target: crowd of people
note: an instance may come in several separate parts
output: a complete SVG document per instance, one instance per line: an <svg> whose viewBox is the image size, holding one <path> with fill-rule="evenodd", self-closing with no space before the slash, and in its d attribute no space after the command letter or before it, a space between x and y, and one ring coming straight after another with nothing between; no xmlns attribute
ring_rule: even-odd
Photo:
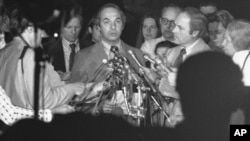
<svg viewBox="0 0 250 141"><path fill-rule="evenodd" d="M126 25L126 14L121 7L112 3L107 3L100 7L89 21L84 20L81 5L71 0L65 8L55 9L43 20L38 22L33 20L18 4L13 4L10 9L4 5L0 7L0 118L0 139L7 140L15 140L15 137L31 140L37 140L37 136L42 135L41 140L78 140L84 138L88 140L148 140L162 140L166 138L172 140L229 140L229 124L249 124L249 107L248 100L250 91L250 22L244 19L236 19L229 11L217 8L215 4L208 3L199 7L183 7L173 4L164 5L159 13L149 10L141 19L137 37L137 42L133 45L127 45L121 37ZM51 28L52 24L60 26L59 37L55 38ZM22 119L31 118L36 114L35 106L38 106L38 115L39 121L30 119L17 122ZM131 114L130 107L134 101L137 107L136 114ZM137 90L132 89L136 83ZM57 114L67 114L58 116ZM86 27L83 26L86 21Z"/></svg>

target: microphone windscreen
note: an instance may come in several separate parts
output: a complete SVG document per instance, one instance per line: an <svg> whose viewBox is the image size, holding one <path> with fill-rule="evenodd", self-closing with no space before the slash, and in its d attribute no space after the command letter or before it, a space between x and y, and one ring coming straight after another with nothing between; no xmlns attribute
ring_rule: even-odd
<svg viewBox="0 0 250 141"><path fill-rule="evenodd" d="M157 57L158 58L155 58L156 65L157 64L161 64L162 62L162 60L161 59Z"/></svg>
<svg viewBox="0 0 250 141"><path fill-rule="evenodd" d="M105 64L109 61L107 59L103 59L102 62L104 64Z"/></svg>
<svg viewBox="0 0 250 141"><path fill-rule="evenodd" d="M131 55L134 55L132 50L130 50L127 52Z"/></svg>

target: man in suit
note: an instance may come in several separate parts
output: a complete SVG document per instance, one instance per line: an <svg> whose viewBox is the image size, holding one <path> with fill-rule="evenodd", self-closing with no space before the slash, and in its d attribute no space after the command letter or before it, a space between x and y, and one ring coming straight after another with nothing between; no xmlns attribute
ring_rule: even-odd
<svg viewBox="0 0 250 141"><path fill-rule="evenodd" d="M165 80L165 84L169 85L165 85L166 89L165 93L163 93L163 95L171 97L177 98L177 102L175 102L170 106L173 114L170 115L170 118L174 123L178 123L183 120L183 116L181 106L179 99L179 95L175 90L176 77L178 66L187 58L193 55L210 49L208 45L204 42L202 38L203 36L206 32L206 18L198 9L192 8L186 8L177 16L175 22L175 26L173 30L173 35L174 37L173 42L179 45L179 46L169 49L166 56L167 64L165 64L169 67L172 67L172 72L169 72L167 76L167 80Z"/></svg>
<svg viewBox="0 0 250 141"><path fill-rule="evenodd" d="M174 30L173 28L174 39L174 43L178 44L180 46L171 49L170 48L168 52L167 59L168 65L174 67L178 67L179 63L184 60L188 57L195 54L208 50L210 50L209 46L204 42L202 38L206 33L207 18L197 9L195 8L185 8L177 17L175 23L176 24ZM177 60L181 58L180 53L183 53L182 60Z"/></svg>
<svg viewBox="0 0 250 141"><path fill-rule="evenodd" d="M62 24L61 33L61 38L56 41L56 42L49 45L49 54L51 58L52 62L52 64L57 72L61 75L62 78L65 77L69 76L71 70L73 66L74 58L76 53L80 50L81 44L79 41L79 34L81 30L82 21L83 21L81 14L81 8L74 6L70 10L66 10L61 14L63 15L61 23Z"/></svg>
<svg viewBox="0 0 250 141"><path fill-rule="evenodd" d="M97 23L101 33L102 38L99 42L88 48L82 50L78 52L75 59L75 63L72 70L71 75L70 82L99 82L105 80L109 72L106 65L103 65L102 59L106 59L108 60L112 59L112 55L110 55L110 50L111 46L116 46L119 48L119 52L122 56L127 58L127 59L130 64L131 69L134 69L136 73L139 71L139 67L136 62L128 52L131 49L142 65L144 65L144 61L142 57L142 52L135 48L131 47L123 42L120 38L125 25L125 16L118 6L113 4L106 4L98 11L97 18Z"/></svg>
<svg viewBox="0 0 250 141"><path fill-rule="evenodd" d="M114 46L118 47L119 54L123 57L125 57L128 62L130 71L135 73L139 73L140 67L133 58L133 57L127 52L131 50L137 58L143 67L144 65L143 53L139 50L130 46L123 42L120 38L125 25L125 15L117 5L113 4L106 4L101 7L97 14L96 22L101 33L101 40L95 44L89 47L79 51L76 56L74 65L72 71L71 70L70 82L103 83L112 73L112 69L107 64L103 63L103 59L110 60L114 59L114 54L110 49ZM98 97L97 93L89 94L87 91L84 96L86 101L91 100L90 104L87 105L82 106L81 108L83 112L91 112L95 113L97 108L103 108L95 103L99 100L95 98ZM124 104L124 100L122 96L122 98L118 98L120 94L119 91L115 91L116 97L116 103L108 100L101 100L101 102L107 102L111 104L115 104L116 108L111 110L111 112L119 115L123 115L123 112L121 108ZM92 102L96 107L91 105ZM111 91L113 90L111 87Z"/></svg>

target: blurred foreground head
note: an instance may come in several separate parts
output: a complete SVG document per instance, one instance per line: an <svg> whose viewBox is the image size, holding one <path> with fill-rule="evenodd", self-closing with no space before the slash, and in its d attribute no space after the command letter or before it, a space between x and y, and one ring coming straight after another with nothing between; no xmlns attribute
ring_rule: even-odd
<svg viewBox="0 0 250 141"><path fill-rule="evenodd" d="M242 81L242 74L239 67L235 65L230 57L221 53L211 52L204 52L189 58L180 66L177 77L177 90L180 94L181 99L184 113L185 117L191 119L201 119L210 120L213 122L217 121L226 120L231 112L236 109L239 101L238 100L241 95L244 88Z"/></svg>

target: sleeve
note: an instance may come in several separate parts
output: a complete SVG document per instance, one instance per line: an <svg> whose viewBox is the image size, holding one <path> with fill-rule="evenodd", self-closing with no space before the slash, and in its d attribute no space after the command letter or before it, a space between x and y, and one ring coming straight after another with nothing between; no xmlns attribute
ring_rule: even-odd
<svg viewBox="0 0 250 141"><path fill-rule="evenodd" d="M40 86L44 89L40 89L39 94L40 102L39 100L40 106L41 106L45 107L43 108L53 108L66 103L72 98L76 91L76 87L74 87L74 84L68 84L60 86L54 87L51 86L51 83L48 75L48 71L44 71L44 77L40 76ZM31 50L27 50L23 61L24 63L24 68L25 68L23 76L24 82L24 86L26 90L28 103L30 106L28 107L33 107L34 84L34 76L35 72L34 67L35 69L34 52ZM41 78L43 78L43 82L42 80Z"/></svg>
<svg viewBox="0 0 250 141"><path fill-rule="evenodd" d="M5 94L4 90L0 87L0 119L7 125L11 125L17 121L21 119L28 118L30 118L34 116L34 111L32 110L22 108L14 106L11 102L9 97ZM45 110L39 110L39 118L47 122L50 122L52 119L52 114L51 110L47 109Z"/></svg>

